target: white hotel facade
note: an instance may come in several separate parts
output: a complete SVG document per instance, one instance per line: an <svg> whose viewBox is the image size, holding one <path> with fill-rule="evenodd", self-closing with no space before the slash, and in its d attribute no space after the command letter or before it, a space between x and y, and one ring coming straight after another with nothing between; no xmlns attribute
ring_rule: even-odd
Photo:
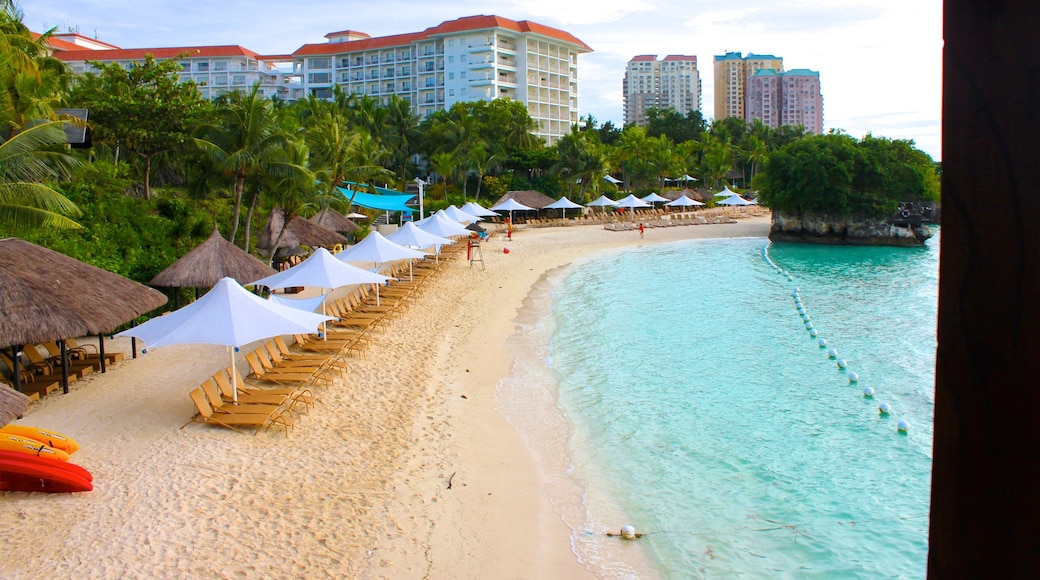
<svg viewBox="0 0 1040 580"><path fill-rule="evenodd" d="M345 92L385 99L393 94L411 103L419 118L424 118L436 111L448 109L456 102L509 98L524 103L538 127L536 134L550 144L570 131L571 126L579 121L578 55L592 51L583 42L566 32L528 21L515 21L496 16L471 16L445 22L421 32L373 38L363 33L349 30L327 34L328 43L305 45L293 53L293 73L301 78L303 94L327 98L336 84Z"/></svg>

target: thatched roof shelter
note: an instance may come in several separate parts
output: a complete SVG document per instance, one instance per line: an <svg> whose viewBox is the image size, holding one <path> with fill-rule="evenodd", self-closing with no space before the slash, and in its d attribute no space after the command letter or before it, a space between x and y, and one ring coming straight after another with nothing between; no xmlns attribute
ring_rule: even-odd
<svg viewBox="0 0 1040 580"><path fill-rule="evenodd" d="M334 232L345 233L354 232L360 230L360 226L332 208L324 208L314 216L308 218L308 220Z"/></svg>
<svg viewBox="0 0 1040 580"><path fill-rule="evenodd" d="M0 347L29 344L106 333L131 320L166 303L166 296L154 289L40 246L19 239L9 238L0 241L0 310Z"/></svg>
<svg viewBox="0 0 1040 580"><path fill-rule="evenodd" d="M687 197L696 201L704 201L704 195L698 191L690 188L686 188L684 189L675 189L667 190L661 193L661 196L673 201L685 195Z"/></svg>
<svg viewBox="0 0 1040 580"><path fill-rule="evenodd" d="M517 202L532 208L540 209L557 201L540 192L532 190L521 190L519 191L509 191L496 201L491 207L497 206L509 199L513 199Z"/></svg>
<svg viewBox="0 0 1040 580"><path fill-rule="evenodd" d="M291 248L303 245L311 247L320 247L331 248L338 244L344 244L348 241L344 236L303 218L296 216L289 222L277 247L281 248L286 247ZM264 229L257 242L257 248L270 250L284 222L284 212L279 206L272 210L271 215Z"/></svg>
<svg viewBox="0 0 1040 580"><path fill-rule="evenodd" d="M149 283L153 286L172 287L211 288L224 277L230 277L244 285L277 272L273 268L223 238L215 227L210 237L204 242L174 262L152 279Z"/></svg>
<svg viewBox="0 0 1040 580"><path fill-rule="evenodd" d="M8 423L23 416L27 407L29 400L27 396L4 385L0 385L0 427Z"/></svg>

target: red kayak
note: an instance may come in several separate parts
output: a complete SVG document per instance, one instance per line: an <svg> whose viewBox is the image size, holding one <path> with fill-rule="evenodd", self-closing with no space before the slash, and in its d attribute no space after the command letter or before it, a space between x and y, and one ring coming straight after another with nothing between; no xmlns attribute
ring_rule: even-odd
<svg viewBox="0 0 1040 580"><path fill-rule="evenodd" d="M89 472L80 466L45 457L34 456L18 452L0 450L0 491L74 492L88 491L92 490L92 477Z"/></svg>

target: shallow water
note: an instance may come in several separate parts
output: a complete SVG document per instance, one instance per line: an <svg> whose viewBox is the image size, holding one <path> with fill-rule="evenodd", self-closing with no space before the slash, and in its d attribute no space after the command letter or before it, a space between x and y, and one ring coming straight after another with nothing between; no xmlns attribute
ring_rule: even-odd
<svg viewBox="0 0 1040 580"><path fill-rule="evenodd" d="M600 577L792 577L925 577L931 459L939 238L920 249L770 245L764 238L683 241L608 254L552 275L531 294L508 345L516 356L512 377L499 386L503 411L526 438L544 471L548 494L563 520L575 531L571 540L577 556ZM636 542L623 542L603 535L627 522L648 535ZM795 288L815 330L829 343L823 349L807 331L793 297ZM907 434L896 430L900 418L911 425ZM877 412L882 402L892 406L890 415ZM877 391L872 399L862 393L867 385ZM839 370L836 359L845 359L848 369Z"/></svg>

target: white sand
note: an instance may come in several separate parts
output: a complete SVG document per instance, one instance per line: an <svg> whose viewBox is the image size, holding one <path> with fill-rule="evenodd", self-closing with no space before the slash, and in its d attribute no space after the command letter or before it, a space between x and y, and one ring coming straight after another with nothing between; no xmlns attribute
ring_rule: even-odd
<svg viewBox="0 0 1040 580"><path fill-rule="evenodd" d="M499 236L483 246L486 269L472 268L460 257L445 265L401 319L375 335L365 359L351 359L349 377L318 393L320 401L310 412L298 413L296 430L287 438L277 429L253 436L197 423L180 428L194 413L187 392L227 364L229 354L222 348L188 345L159 348L74 384L73 392L35 403L21 423L49 428L76 438L83 448L71 459L94 473L95 491L78 494L0 493L0 578L246 577L297 578L307 576L370 578L578 578L590 576L570 551L570 530L543 497L540 471L518 435L496 408L495 387L508 374L511 360L501 343L514 331L512 320L532 285L547 271L608 248L693 238L767 235L769 218L762 216L729 224L647 229L644 241L636 231L608 232L598 225L518 230L510 242ZM129 351L128 339L107 342L107 349Z"/></svg>

